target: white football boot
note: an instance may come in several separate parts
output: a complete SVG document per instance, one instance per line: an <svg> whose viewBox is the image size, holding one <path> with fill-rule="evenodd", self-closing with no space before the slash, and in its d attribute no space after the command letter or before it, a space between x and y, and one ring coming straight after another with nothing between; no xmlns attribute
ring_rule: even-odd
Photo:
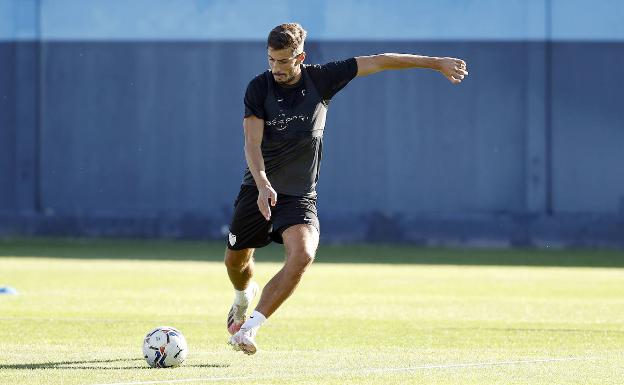
<svg viewBox="0 0 624 385"><path fill-rule="evenodd" d="M252 281L244 291L244 298L238 300L238 302L236 297L228 314L227 325L228 332L232 335L238 332L246 319L246 310L259 291L259 287L257 283Z"/></svg>
<svg viewBox="0 0 624 385"><path fill-rule="evenodd" d="M243 329L240 329L237 333L230 337L229 344L237 351L243 351L246 355L251 355L255 354L257 350L257 346L255 340L256 333L258 328Z"/></svg>

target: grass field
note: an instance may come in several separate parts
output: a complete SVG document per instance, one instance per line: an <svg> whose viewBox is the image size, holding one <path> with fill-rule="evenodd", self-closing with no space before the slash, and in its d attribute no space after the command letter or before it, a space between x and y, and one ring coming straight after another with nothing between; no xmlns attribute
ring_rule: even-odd
<svg viewBox="0 0 624 385"><path fill-rule="evenodd" d="M324 246L294 296L265 324L258 334L259 352L251 357L232 351L226 344L225 317L233 296L221 259L223 244L171 242L17 240L0 242L0 284L18 288L20 296L0 296L0 384L200 384L205 383L332 384L623 384L624 380L624 253L611 251L558 251L452 250L380 246ZM191 351L183 367L171 369L150 369L142 359L141 344L145 332L158 325L173 325L185 334ZM263 284L280 268L281 248L271 247L258 253L258 283Z"/></svg>

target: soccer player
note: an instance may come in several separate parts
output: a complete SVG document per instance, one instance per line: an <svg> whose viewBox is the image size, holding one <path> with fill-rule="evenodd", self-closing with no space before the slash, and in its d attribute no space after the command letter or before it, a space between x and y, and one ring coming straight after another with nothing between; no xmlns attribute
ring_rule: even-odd
<svg viewBox="0 0 624 385"><path fill-rule="evenodd" d="M319 240L320 227L317 215L315 189L318 179L326 114L330 100L354 78L386 70L425 68L439 71L454 84L460 83L468 73L464 60L447 57L443 58L391 53L357 57L320 65L303 65L306 55L304 48L306 32L298 23L277 25L269 34L267 44L269 69L254 78L248 85L244 99L245 111L243 122L247 167L239 194L235 202L225 259L228 274L235 290L235 300L228 314L227 327L231 336L229 342L234 348L253 355L257 349L255 338L258 329L294 291L307 268L314 259ZM253 251L272 242L284 243L286 255L284 266L264 287L258 305L247 320L246 315L247 308L259 290L258 285L252 281L254 270Z"/></svg>

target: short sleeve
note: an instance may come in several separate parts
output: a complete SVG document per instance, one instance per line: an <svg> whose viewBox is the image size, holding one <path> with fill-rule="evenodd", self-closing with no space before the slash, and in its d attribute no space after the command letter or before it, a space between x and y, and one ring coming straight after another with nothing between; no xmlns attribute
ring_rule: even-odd
<svg viewBox="0 0 624 385"><path fill-rule="evenodd" d="M244 115L245 118L253 115L261 119L265 119L264 106L264 102L268 88L264 74L261 74L256 77L248 84L244 99L245 110Z"/></svg>
<svg viewBox="0 0 624 385"><path fill-rule="evenodd" d="M330 101L332 97L346 86L350 81L356 77L357 73L357 62L355 58L352 58L344 60L330 62L323 65L319 65L311 66L310 71L312 77L324 100Z"/></svg>

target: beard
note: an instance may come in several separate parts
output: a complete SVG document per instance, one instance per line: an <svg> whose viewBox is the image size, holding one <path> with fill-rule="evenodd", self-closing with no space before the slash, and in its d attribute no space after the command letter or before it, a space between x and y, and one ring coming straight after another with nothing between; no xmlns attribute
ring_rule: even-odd
<svg viewBox="0 0 624 385"><path fill-rule="evenodd" d="M277 84L287 85L295 79L296 77L293 70L293 72L287 73L281 73L281 76L279 76L273 75L275 80Z"/></svg>

